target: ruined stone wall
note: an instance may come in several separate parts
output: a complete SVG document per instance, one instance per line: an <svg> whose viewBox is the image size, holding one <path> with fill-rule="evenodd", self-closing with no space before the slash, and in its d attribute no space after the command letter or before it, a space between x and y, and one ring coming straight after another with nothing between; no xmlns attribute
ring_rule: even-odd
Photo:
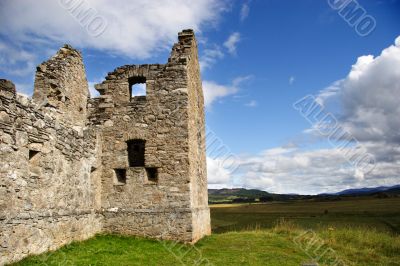
<svg viewBox="0 0 400 266"><path fill-rule="evenodd" d="M97 167L101 164L96 160L96 153L100 148L96 138L97 133L91 129L85 129L77 130L63 124L54 119L57 114L56 110L48 107L39 107L28 99L9 90L12 83L2 80L0 84L0 200L0 264L7 262L18 260L29 254L35 254L59 247L74 240L81 240L92 236L101 230L101 216L95 212L100 208L99 198L101 185L95 176Z"/></svg>
<svg viewBox="0 0 400 266"><path fill-rule="evenodd" d="M166 64L128 65L117 68L106 76L105 81L95 86L101 96L88 100L88 88L81 53L67 45L60 49L54 57L37 67L33 100L17 95L13 83L0 79L0 264L18 260L29 254L34 254L57 248L74 240L83 240L99 232L107 232L137 235L188 242L193 242L210 233L210 216L207 204L207 184L205 156L204 108L196 42L193 31L188 30L181 32ZM134 96L130 86L137 83L146 83L146 96Z"/></svg>

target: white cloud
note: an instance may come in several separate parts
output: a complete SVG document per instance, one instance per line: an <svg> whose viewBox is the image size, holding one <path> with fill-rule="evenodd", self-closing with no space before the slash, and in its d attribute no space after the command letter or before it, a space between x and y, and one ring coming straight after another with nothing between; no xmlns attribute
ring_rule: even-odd
<svg viewBox="0 0 400 266"><path fill-rule="evenodd" d="M251 100L251 101L245 104L245 106L250 107L254 107L258 106L258 102L255 100Z"/></svg>
<svg viewBox="0 0 400 266"><path fill-rule="evenodd" d="M0 71L10 75L17 76L26 76L34 73L37 57L34 53L27 51L23 49L18 49L13 45L5 43L0 41Z"/></svg>
<svg viewBox="0 0 400 266"><path fill-rule="evenodd" d="M250 8L249 3L244 3L241 8L240 13L240 21L242 21L242 22L249 16Z"/></svg>
<svg viewBox="0 0 400 266"><path fill-rule="evenodd" d="M250 79L252 77L250 76L242 76L234 79L230 85L225 85L219 84L213 81L203 81L203 89L205 102L205 106L207 107L211 107L212 103L219 99L235 94L239 91L239 86L244 82Z"/></svg>
<svg viewBox="0 0 400 266"><path fill-rule="evenodd" d="M168 49L175 40L177 32L185 28L192 28L199 32L203 26L216 23L220 15L225 9L226 1L208 0L187 1L181 0L172 0L168 1L160 0L138 0L134 1L124 0L109 1L105 0L84 0L84 8L92 8L99 17L98 21L105 21L107 26L102 34L95 36L87 31L88 20L77 19L78 12L72 13L63 7L71 3L81 1L65 1L41 0L39 5L36 0L5 0L0 3L0 33L10 37L16 43L27 43L47 45L54 42L66 42L80 48L92 48L135 58L146 58L151 56L153 52ZM96 21L90 26L95 29Z"/></svg>
<svg viewBox="0 0 400 266"><path fill-rule="evenodd" d="M210 107L215 100L234 94L238 92L238 88L232 85L225 85L217 84L216 82L212 81L203 81L203 85L204 97L205 105L206 107Z"/></svg>
<svg viewBox="0 0 400 266"><path fill-rule="evenodd" d="M326 88L320 91L316 98L317 103L318 103L323 106L326 106L328 102L337 97L340 92L341 88L341 83L342 85L343 80L340 80L335 82Z"/></svg>
<svg viewBox="0 0 400 266"><path fill-rule="evenodd" d="M400 44L397 37L396 44L384 49L380 55L376 57L369 55L359 57L346 78L335 83L327 89L322 91L318 97L322 103L333 100L340 100L343 108L340 114L340 121L343 127L353 135L358 140L362 142L382 142L400 144L400 133L398 129L400 128L400 105L397 103L400 98Z"/></svg>
<svg viewBox="0 0 400 266"><path fill-rule="evenodd" d="M225 168L224 169L222 160L216 159L210 158L212 157L207 157L207 167L208 183L209 185L213 185L215 188L215 185L221 185L226 187L230 187L230 175L229 171Z"/></svg>
<svg viewBox="0 0 400 266"><path fill-rule="evenodd" d="M255 188L264 190L275 193L285 193L316 194L326 192L335 192L349 188L369 186L390 185L398 184L400 167L395 164L383 163L379 163L371 174L366 175L361 171L351 166L343 156L343 152L347 150L337 149L321 149L305 151L294 148L289 148L279 147L267 150L257 155L251 156L239 156L240 171L232 173L222 166L224 165L215 163L212 170L209 174L212 180L217 180L217 176L223 176L223 178L219 178L217 182L210 183L212 188L219 187L232 187L232 183L236 187ZM223 173L223 175L219 174L214 173ZM214 185L218 182L218 186Z"/></svg>
<svg viewBox="0 0 400 266"><path fill-rule="evenodd" d="M224 56L224 54L219 46L215 46L214 48L210 49L205 49L200 59L200 67L202 71L208 68L211 68L218 60L223 58Z"/></svg>
<svg viewBox="0 0 400 266"><path fill-rule="evenodd" d="M233 55L236 55L237 45L241 39L241 36L239 32L233 32L224 43L224 45L228 50L229 53Z"/></svg>
<svg viewBox="0 0 400 266"><path fill-rule="evenodd" d="M289 85L292 85L294 83L295 79L294 75L293 77L292 75L289 79Z"/></svg>

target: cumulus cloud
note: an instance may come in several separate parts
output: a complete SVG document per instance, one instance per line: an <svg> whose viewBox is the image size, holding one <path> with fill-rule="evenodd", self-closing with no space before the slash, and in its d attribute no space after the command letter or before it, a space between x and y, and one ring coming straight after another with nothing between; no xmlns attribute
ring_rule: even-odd
<svg viewBox="0 0 400 266"><path fill-rule="evenodd" d="M250 76L242 76L234 79L231 84L227 85L225 85L219 84L213 81L203 81L203 87L205 106L207 107L211 107L212 103L219 99L235 94L239 91L239 86L244 82L250 79L252 77Z"/></svg>
<svg viewBox="0 0 400 266"><path fill-rule="evenodd" d="M11 37L15 42L48 44L54 42L66 42L80 48L92 48L135 58L149 58L153 52L166 49L175 41L177 32L185 28L193 28L199 32L204 25L216 23L220 14L225 10L226 1L208 0L189 1L179 0L164 1L160 0L138 0L134 1L124 0L107 1L107 0L64 1L42 0L39 5L36 0L5 0L0 3L0 34ZM93 16L84 17L87 9ZM74 9L74 5L82 3L81 7ZM101 26L100 32L93 32Z"/></svg>
<svg viewBox="0 0 400 266"><path fill-rule="evenodd" d="M368 55L359 57L349 73L344 79L335 82L327 88L321 91L317 97L317 102L326 107L332 106L332 101L336 105L340 105L340 110L336 112L341 126L360 142L380 142L400 144L400 133L398 129L400 126L400 105L396 102L400 97L400 49L399 38L397 38L395 44L383 50L381 54L377 56Z"/></svg>
<svg viewBox="0 0 400 266"><path fill-rule="evenodd" d="M232 183L231 180L236 180L237 186L262 189L277 193L291 193L313 194L325 192L333 192L356 187L366 187L392 185L400 183L400 106L397 101L400 97L400 36L393 45L383 50L381 54L375 57L371 55L361 56L353 66L347 76L321 91L316 98L317 102L327 109L334 103L335 115L340 127L358 142L359 146L336 146L329 148L309 150L303 150L295 146L273 148L253 156L239 156L240 172L230 174L228 185ZM373 170L369 172L365 172L351 164L345 155L360 150L371 154L376 158ZM336 144L340 145L340 139L336 139ZM313 128L307 132L315 132ZM335 145L335 139L330 143Z"/></svg>
<svg viewBox="0 0 400 266"><path fill-rule="evenodd" d="M224 45L228 50L229 53L233 55L236 55L237 45L240 41L241 40L241 36L239 32L233 32L224 43Z"/></svg>
<svg viewBox="0 0 400 266"><path fill-rule="evenodd" d="M356 62L348 76L343 82L340 94L343 104L343 121L345 128L360 141L383 141L387 143L400 144L400 106L398 102L400 98L400 45L398 39L395 44L382 51L381 55L374 58L372 55L360 57Z"/></svg>

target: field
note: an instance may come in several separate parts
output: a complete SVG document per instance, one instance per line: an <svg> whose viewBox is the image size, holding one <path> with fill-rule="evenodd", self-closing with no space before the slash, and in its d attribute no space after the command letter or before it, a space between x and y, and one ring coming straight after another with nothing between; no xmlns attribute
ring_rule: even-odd
<svg viewBox="0 0 400 266"><path fill-rule="evenodd" d="M400 235L400 197L381 199L366 197L362 197L356 198L350 197L339 201L307 201L277 202L258 204L226 204L212 205L211 210L213 232L218 233L232 231L271 228L281 219L289 221L305 229L344 228L371 228L378 231L382 231Z"/></svg>
<svg viewBox="0 0 400 266"><path fill-rule="evenodd" d="M354 198L346 200L331 202L300 201L296 202L232 205L221 205L211 206L213 235L205 238L193 246L179 244L172 242L111 235L100 235L86 241L65 246L57 251L28 258L14 265L205 265L209 264L216 265L300 265L306 262L317 261L321 265L400 265L400 198L377 199L371 198Z"/></svg>

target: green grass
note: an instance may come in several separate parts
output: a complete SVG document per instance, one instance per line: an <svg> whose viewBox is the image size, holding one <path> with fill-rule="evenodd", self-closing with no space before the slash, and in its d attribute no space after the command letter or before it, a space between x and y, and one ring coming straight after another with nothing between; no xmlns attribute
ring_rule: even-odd
<svg viewBox="0 0 400 266"><path fill-rule="evenodd" d="M201 262L200 265L205 265L209 262L216 265L267 265L283 265L298 265L303 261L308 261L307 257L287 236L268 232L247 232L243 233L231 232L226 234L213 235L202 240L194 246L178 244L166 241L157 241L132 237L127 237L112 235L99 235L94 238L83 242L70 244L54 252L26 258L15 265L177 265L181 264L192 265Z"/></svg>
<svg viewBox="0 0 400 266"><path fill-rule="evenodd" d="M158 241L129 237L110 235L100 235L83 242L70 244L57 251L27 258L14 265L178 265L182 264L193 265L201 261L204 266L208 262L215 265L269 265L273 266L292 265L299 265L304 262L312 261L312 257L320 255L330 247L330 255L319 261L321 265L327 265L337 258L349 265L400 265L400 237L385 233L361 229L341 229L316 231L311 239L307 233L305 239L298 241L298 237L306 232L293 226L281 225L269 230L260 230L245 232L232 232L212 235L203 239L194 246L184 245L166 241ZM312 248L306 248L310 240L317 240L323 246L316 252L316 245Z"/></svg>
<svg viewBox="0 0 400 266"><path fill-rule="evenodd" d="M331 265L335 259L339 259L349 265L359 265L363 266L380 265L400 266L400 236L397 232L398 228L400 199L371 199L351 202L300 202L280 204L252 205L235 205L212 207L212 218L213 230L219 232L203 239L193 246L140 238L112 235L99 235L89 240L65 246L54 252L29 257L14 265L183 265L205 265L209 262L214 265L269 265L274 266L299 265L304 262L309 262L315 259L322 265ZM330 251L322 259L317 258L325 251ZM323 214L327 208L329 214Z"/></svg>

